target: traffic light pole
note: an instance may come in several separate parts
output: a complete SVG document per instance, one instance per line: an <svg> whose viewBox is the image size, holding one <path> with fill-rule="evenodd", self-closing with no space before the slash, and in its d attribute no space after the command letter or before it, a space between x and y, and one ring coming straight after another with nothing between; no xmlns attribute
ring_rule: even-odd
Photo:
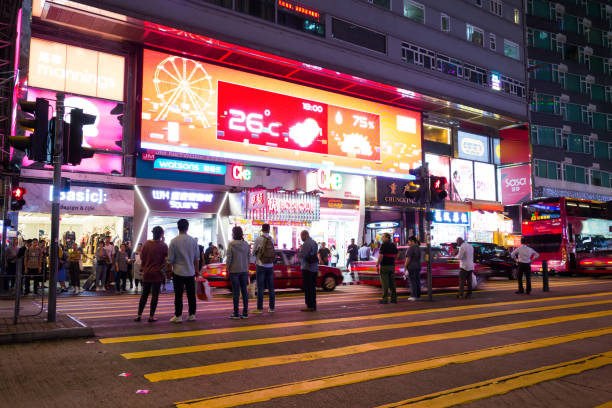
<svg viewBox="0 0 612 408"><path fill-rule="evenodd" d="M433 302L432 273L431 248L431 222L430 218L431 204L431 188L430 177L427 162L422 167L424 181L425 179L426 192L424 225L425 227L426 249L427 263L427 278L428 300Z"/></svg>
<svg viewBox="0 0 612 408"><path fill-rule="evenodd" d="M59 255L59 234L60 212L61 169L63 160L63 131L64 103L65 94L61 93L56 93L56 100L55 132L53 141L54 145L53 152L53 186L51 224L51 240L50 263L48 306L48 313L47 322L56 322L56 307L57 279Z"/></svg>

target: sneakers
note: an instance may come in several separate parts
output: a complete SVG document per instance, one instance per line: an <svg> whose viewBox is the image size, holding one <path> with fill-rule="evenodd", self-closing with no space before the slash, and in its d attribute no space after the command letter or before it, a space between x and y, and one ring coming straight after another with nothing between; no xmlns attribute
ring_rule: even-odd
<svg viewBox="0 0 612 408"><path fill-rule="evenodd" d="M275 311L275 309L273 309L269 308L268 311L268 313L274 313Z"/></svg>
<svg viewBox="0 0 612 408"><path fill-rule="evenodd" d="M195 314L191 315L189 315L187 320L189 321L193 321L197 320L195 318Z"/></svg>
<svg viewBox="0 0 612 408"><path fill-rule="evenodd" d="M263 310L261 309L256 309L251 312L254 314L262 314Z"/></svg>
<svg viewBox="0 0 612 408"><path fill-rule="evenodd" d="M140 322L141 320L141 316L137 316L134 320L136 322Z"/></svg>
<svg viewBox="0 0 612 408"><path fill-rule="evenodd" d="M173 316L170 320L170 322L175 323L182 323L182 316Z"/></svg>
<svg viewBox="0 0 612 408"><path fill-rule="evenodd" d="M409 297L409 299L407 300L411 301L415 301L418 299L414 297Z"/></svg>
<svg viewBox="0 0 612 408"><path fill-rule="evenodd" d="M397 299L392 299L390 302L390 303L397 304Z"/></svg>
<svg viewBox="0 0 612 408"><path fill-rule="evenodd" d="M377 302L380 304L388 304L388 301L383 299L382 299Z"/></svg>
<svg viewBox="0 0 612 408"><path fill-rule="evenodd" d="M156 322L158 319L152 316L148 318L148 321L149 323Z"/></svg>
<svg viewBox="0 0 612 408"><path fill-rule="evenodd" d="M239 317L242 319L248 319L248 314L243 314Z"/></svg>
<svg viewBox="0 0 612 408"><path fill-rule="evenodd" d="M237 314L232 314L229 318L233 320L240 320L241 317Z"/></svg>
<svg viewBox="0 0 612 408"><path fill-rule="evenodd" d="M304 308L299 311L304 312L314 312L317 310L313 308L307 308L309 307L305 308Z"/></svg>

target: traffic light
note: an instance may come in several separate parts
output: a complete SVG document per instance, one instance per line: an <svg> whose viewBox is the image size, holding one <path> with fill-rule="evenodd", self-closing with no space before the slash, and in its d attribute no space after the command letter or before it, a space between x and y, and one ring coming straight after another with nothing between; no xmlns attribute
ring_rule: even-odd
<svg viewBox="0 0 612 408"><path fill-rule="evenodd" d="M448 180L444 177L432 176L430 178L430 198L432 206L435 206L435 204L442 203L447 196L446 185Z"/></svg>
<svg viewBox="0 0 612 408"><path fill-rule="evenodd" d="M94 124L97 116L84 113L82 109L74 108L70 112L70 121L67 131L65 125L64 130L65 137L64 150L64 163L76 165L80 164L82 159L94 157L94 150L82 147L83 139L83 126ZM66 141L66 134L67 136L67 144Z"/></svg>
<svg viewBox="0 0 612 408"><path fill-rule="evenodd" d="M32 132L30 136L9 136L9 144L15 149L24 151L27 155L29 159L37 162L50 163L51 159L50 154L49 121L49 102L45 99L41 98L37 98L35 102L22 100L19 103L22 113L28 116L19 120L20 127L24 130Z"/></svg>
<svg viewBox="0 0 612 408"><path fill-rule="evenodd" d="M22 187L17 186L12 189L11 196L11 201L10 205L11 211L20 211L26 203L24 197L26 193L26 189Z"/></svg>
<svg viewBox="0 0 612 408"><path fill-rule="evenodd" d="M404 193L405 197L409 199L419 203L423 201L425 195L424 192L425 183L424 183L422 167L419 167L414 169L409 170L409 173L415 177L415 179L411 181L405 186Z"/></svg>

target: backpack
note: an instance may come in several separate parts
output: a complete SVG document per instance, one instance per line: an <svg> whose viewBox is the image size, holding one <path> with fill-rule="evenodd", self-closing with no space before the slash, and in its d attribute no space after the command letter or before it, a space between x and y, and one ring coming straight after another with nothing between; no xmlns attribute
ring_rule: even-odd
<svg viewBox="0 0 612 408"><path fill-rule="evenodd" d="M262 246L258 250L257 259L263 264L268 264L273 263L276 257L275 253L274 244L271 238L263 236L264 241Z"/></svg>

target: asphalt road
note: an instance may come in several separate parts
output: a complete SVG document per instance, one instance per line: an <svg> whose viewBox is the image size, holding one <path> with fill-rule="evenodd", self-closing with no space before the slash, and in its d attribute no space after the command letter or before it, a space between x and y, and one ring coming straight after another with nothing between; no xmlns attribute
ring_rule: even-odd
<svg viewBox="0 0 612 408"><path fill-rule="evenodd" d="M228 320L232 305L229 295L221 290L210 303L198 301L197 321L169 324L173 309L173 294L162 294L156 323L133 323L138 295L61 297L57 309L70 314L95 327L97 339L43 342L0 347L0 407L235 407L446 407L460 405L467 407L595 407L612 402L612 279L571 278L551 279L551 292L543 293L537 279L531 295L515 295L515 283L504 280L490 281L469 300L458 300L451 291L435 291L434 301L408 302L408 293L400 291L399 304L378 305L379 288L346 285L331 293L318 292L318 312L305 314L298 310L304 306L302 293L293 291L278 294L276 311L238 321Z"/></svg>

